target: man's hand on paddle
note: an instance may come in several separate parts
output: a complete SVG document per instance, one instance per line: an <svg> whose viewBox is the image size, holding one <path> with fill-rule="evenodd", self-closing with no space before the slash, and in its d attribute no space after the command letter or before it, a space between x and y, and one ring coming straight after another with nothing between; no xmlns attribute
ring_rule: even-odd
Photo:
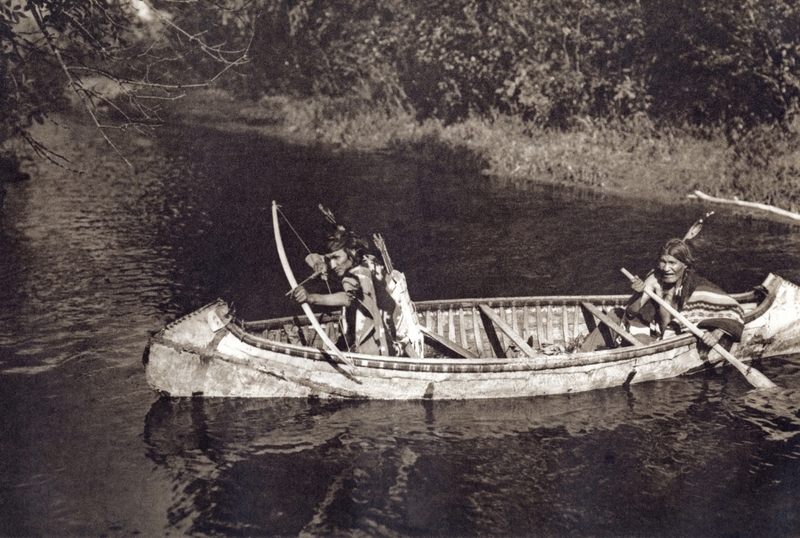
<svg viewBox="0 0 800 538"><path fill-rule="evenodd" d="M640 293L644 291L645 286L644 281L643 281L637 276L635 276L634 280L633 280L631 285L632 289L638 293Z"/></svg>
<svg viewBox="0 0 800 538"><path fill-rule="evenodd" d="M721 331L717 330L712 331L705 331L702 337L702 340L704 344L711 348L718 343L722 335Z"/></svg>
<svg viewBox="0 0 800 538"><path fill-rule="evenodd" d="M660 296L662 295L662 288L661 284L656 277L655 273L651 273L644 281L637 276L631 281L633 290L642 294L634 306L635 310L638 311L649 301L650 297L643 291L648 290Z"/></svg>
<svg viewBox="0 0 800 538"><path fill-rule="evenodd" d="M660 295L662 294L662 287L654 273L650 273L644 281L637 276L635 278L632 282L631 287L638 293L642 293L645 289L649 289L651 291Z"/></svg>

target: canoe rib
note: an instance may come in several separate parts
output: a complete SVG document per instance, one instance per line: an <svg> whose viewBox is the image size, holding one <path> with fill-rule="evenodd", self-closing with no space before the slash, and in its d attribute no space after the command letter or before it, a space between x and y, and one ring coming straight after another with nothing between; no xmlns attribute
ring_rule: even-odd
<svg viewBox="0 0 800 538"><path fill-rule="evenodd" d="M642 346L642 343L622 327L612 320L604 313L601 310L590 303L586 302L582 302L581 305L584 309L594 316L608 328L615 332L632 345L636 347Z"/></svg>
<svg viewBox="0 0 800 538"><path fill-rule="evenodd" d="M503 319L485 304L479 304L478 306L485 315L507 336L511 339L513 343L529 357L534 357L536 354L534 350L515 332L513 328L506 323Z"/></svg>
<svg viewBox="0 0 800 538"><path fill-rule="evenodd" d="M506 348L501 342L491 318L488 316L483 308L485 305L478 304L478 310L475 311L480 320L481 326L488 342L491 347L493 355L498 358L506 358Z"/></svg>
<svg viewBox="0 0 800 538"><path fill-rule="evenodd" d="M602 311L624 304L628 295L611 296L525 297L417 302L417 312L429 332L426 342L425 358L387 357L345 352L361 385L338 373L323 349L304 344L322 343L308 331L308 320L301 316L250 322L226 321L224 328L213 328L209 320L213 311L220 319L231 320L225 301L214 302L169 324L151 339L144 359L147 381L156 391L174 396L317 397L327 398L450 399L523 397L598 389L676 376L721 362L718 355L699 349L691 333L651 344L588 352L574 352L576 340L587 336L589 327L578 313L582 301ZM758 289L733 296L746 307L744 337L733 352L744 359L800 352L800 287L771 274ZM525 351L525 356L495 357L482 317L492 321L485 325L498 328L512 346ZM338 314L314 315L333 341L338 334ZM500 355L513 353L501 348Z"/></svg>
<svg viewBox="0 0 800 538"><path fill-rule="evenodd" d="M445 347L451 351L464 358L477 358L477 355L471 351L462 347L450 340L423 326L421 329L424 336Z"/></svg>

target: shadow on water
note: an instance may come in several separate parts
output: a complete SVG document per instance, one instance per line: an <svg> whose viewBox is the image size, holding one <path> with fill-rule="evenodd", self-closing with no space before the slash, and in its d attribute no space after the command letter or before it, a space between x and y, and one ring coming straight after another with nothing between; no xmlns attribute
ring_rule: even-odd
<svg viewBox="0 0 800 538"><path fill-rule="evenodd" d="M270 202L277 199L295 230L312 251L321 247L323 221L316 207L320 202L333 209L339 219L363 234L382 233L396 266L405 273L414 300L521 295L552 295L625 292L630 288L618 269L623 266L642 275L649 269L660 246L670 237L679 236L706 210L697 203L666 203L657 200L625 199L586 190L523 183L512 185L477 174L447 174L400 157L377 154L338 153L293 145L250 132L225 132L197 126L169 130L161 145L168 163L178 163L168 175L162 211L166 220L161 238L174 259L181 293L204 296L177 298L186 312L220 296L235 302L246 319L279 316L294 306L278 292L286 287L271 235ZM743 218L720 208L694 243L701 271L730 291L743 291L763 281L765 267L791 280L800 280L796 261L800 248L800 237L790 225ZM284 230L286 247L298 277L302 275L306 247L288 228Z"/></svg>
<svg viewBox="0 0 800 538"><path fill-rule="evenodd" d="M757 367L787 391L783 396L741 400L749 388L736 370L724 369L712 374L578 395L522 400L458 402L338 402L213 400L155 401L141 373L141 354L151 330L220 296L234 303L243 319L261 319L299 312L284 295L288 288L272 241L270 202L276 199L309 248L319 248L321 217L315 207L322 202L364 234L383 233L396 266L406 274L414 300L501 296L624 293L630 289L619 267L643 274L666 238L680 234L706 210L693 203L670 205L532 185L502 186L478 174L447 174L400 157L334 152L288 144L250 132L224 132L199 125L163 129L156 144L131 146L135 172L113 159L104 143L71 133L62 136L75 150L56 148L87 168L85 174L71 177L58 169L9 186L0 226L0 414L2 463L0 533L11 535L160 535L167 533L205 535L497 535L530 536L799 535L798 445L795 392L798 377L795 360L765 361ZM800 283L800 235L797 230L720 210L695 243L702 272L732 292L760 283L768 270ZM306 250L286 229L284 240L299 278Z"/></svg>
<svg viewBox="0 0 800 538"><path fill-rule="evenodd" d="M772 445L751 448L761 435L758 429L728 413L725 377L713 374L613 390L545 398L448 402L313 402L302 400L158 400L145 418L144 437L148 458L169 470L175 484L174 502L169 510L171 524L202 534L229 533L251 535L335 535L354 531L377 536L482 535L560 535L585 532L595 535L754 535L775 535L766 523L747 520L754 501L781 531L800 530L800 521L781 512L781 505L771 506L762 498L800 493L798 482L774 483L753 475L753 468L772 469L769 476L800 471L800 463Z"/></svg>

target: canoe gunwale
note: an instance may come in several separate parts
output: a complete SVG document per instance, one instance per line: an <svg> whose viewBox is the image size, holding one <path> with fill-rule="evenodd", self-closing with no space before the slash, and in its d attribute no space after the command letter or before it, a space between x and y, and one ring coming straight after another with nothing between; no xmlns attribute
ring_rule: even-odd
<svg viewBox="0 0 800 538"><path fill-rule="evenodd" d="M690 347L696 344L695 336L687 333L646 346L638 347L627 347L596 351L543 355L535 357L460 359L448 358L434 358L418 359L405 357L375 356L348 352L344 353L357 367L384 370L399 370L461 373L480 372L507 372L556 370L575 367L611 365L662 353L686 346ZM288 344L253 335L234 325L227 328L229 332L244 343L263 350L285 355L319 361L329 361L325 352L318 348Z"/></svg>
<svg viewBox="0 0 800 538"><path fill-rule="evenodd" d="M685 346L697 345L695 337L688 332L666 340L639 347L624 347L598 351L562 353L532 357L498 358L487 357L475 358L434 358L420 359L404 357L376 356L348 352L344 353L357 366L363 368L394 370L467 372L472 371L538 371L597 365L611 365L653 355L658 355ZM513 297L508 298L441 300L426 301L415 303L419 312L434 310L472 309L481 303L493 308L536 307L559 305L579 307L581 302L587 301L600 306L617 306L628 299L630 295L587 295L575 296ZM244 322L242 327L231 324L229 331L247 345L276 353L318 361L330 361L324 350L314 347L289 344L253 335L247 329L277 329L292 323L308 323L304 316L291 316L251 322ZM758 318L769 309L775 299L775 293L782 280L770 274L759 288L763 290L762 299L756 308L747 312L745 319L746 323ZM757 300L760 292L755 289L731 295L740 302ZM339 315L322 312L316 316L323 321L337 321Z"/></svg>
<svg viewBox="0 0 800 538"><path fill-rule="evenodd" d="M303 345L293 338L294 326L302 323L300 315L248 323L233 317L226 301L219 299L176 320L151 337L143 360L149 384L159 393L174 396L317 397L395 399L451 399L530 396L599 389L672 377L697 371L721 361L721 356L707 351L690 332L640 347L623 347L595 351L544 353L552 348L541 347L541 355L494 358L486 347L482 358L418 358L378 356L343 352L353 362L355 379L341 374L331 356L324 349ZM478 299L416 303L422 320L433 330L457 341L460 328L473 323L476 304L490 305L511 328L542 343L539 327L526 324L529 317L541 326L543 316L555 316L543 330L546 337L552 327L570 339L577 334L580 302L590 299L605 310L622 303L628 296L575 296L565 297ZM748 301L746 317L752 345L738 349L751 358L763 357L765 351L800 350L800 328L794 332L789 324L800 318L800 286L770 274L761 285L749 292L734 295L740 302ZM781 340L771 341L773 333L763 332L770 326L790 333ZM470 308L471 321L453 309L456 304ZM780 325L771 325L774 315L784 316ZM566 323L567 310L576 323ZM452 327L453 318L461 327ZM588 327L580 325L583 335ZM335 315L325 321L335 322Z"/></svg>
<svg viewBox="0 0 800 538"><path fill-rule="evenodd" d="M536 297L478 298L450 300L434 300L414 302L418 312L454 310L477 308L477 304L484 304L492 308L505 308L565 305L578 307L584 301L601 306L619 305L629 299L631 295L588 295L584 296L548 296ZM285 324L298 323L304 326L309 324L307 316L303 315L296 315L262 320L243 321L244 328L250 330L262 330L281 329ZM745 292L730 295L740 303L757 300L757 293L755 289ZM322 323L340 320L340 314L334 311L317 313L315 317ZM756 309L747 314L766 308L763 301ZM774 299L774 295L770 294L767 299L770 305ZM217 301L225 302L221 298Z"/></svg>
<svg viewBox="0 0 800 538"><path fill-rule="evenodd" d="M666 340L639 347L623 347L605 350L582 352L567 352L531 357L497 358L490 357L470 358L416 358L370 355L348 352L343 352L357 367L378 370L394 370L461 373L480 372L517 372L524 371L537 372L577 367L612 365L662 354L684 346L696 346L696 338L688 332ZM232 320L224 329L246 345L281 355L322 362L332 362L329 354L319 348L281 342L253 334L249 330L282 328L287 324L307 323L306 316L290 316L252 322ZM452 310L456 308L472 308L479 304L484 304L492 308L534 307L558 305L579 307L581 302L588 301L600 306L616 306L628 299L630 295L587 295L573 296L516 297L483 299L437 300L417 303L418 311L439 310ZM767 292L757 307L747 313L746 322L756 319L769 309L775 298L775 291L783 280L770 274L760 287ZM213 354L213 351L185 345L172 345L163 333L183 320L204 310L228 305L223 299L217 299L204 307L173 322L152 338L162 344L203 354ZM752 300L757 298L756 290L732 295L740 300ZM325 321L336 321L339 316L323 313L316 316Z"/></svg>
<svg viewBox="0 0 800 538"><path fill-rule="evenodd" d="M613 365L649 356L655 356L685 346L689 347L695 345L696 339L690 334L685 334L647 346L618 348L598 351L544 355L536 357L459 359L447 358L436 358L418 359L403 357L374 356L347 352L346 356L351 359L357 367L378 370L396 371L400 370L409 371L449 373L484 373L557 370L576 367ZM246 345L281 355L320 362L331 362L325 351L318 348L278 342L251 334L233 322L220 330L236 338ZM226 358L222 355L208 348L172 342L161 331L150 340L178 351L186 351L202 357ZM218 301L210 304L216 306Z"/></svg>
<svg viewBox="0 0 800 538"><path fill-rule="evenodd" d="M775 301L778 289L781 285L794 284L770 273L761 285L750 291L753 300L757 300L761 294L761 300L755 308L745 313L744 320L745 325L760 317L771 308ZM737 294L731 296L741 304L743 301L737 298Z"/></svg>

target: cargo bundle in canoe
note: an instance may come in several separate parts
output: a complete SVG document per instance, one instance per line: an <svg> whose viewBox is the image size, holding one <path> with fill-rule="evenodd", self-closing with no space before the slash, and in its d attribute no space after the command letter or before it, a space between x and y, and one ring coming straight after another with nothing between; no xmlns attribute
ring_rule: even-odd
<svg viewBox="0 0 800 538"><path fill-rule="evenodd" d="M306 316L246 322L235 318L221 299L170 324L151 339L144 360L148 383L159 393L175 397L195 396L220 397L299 397L381 399L461 399L527 397L594 390L673 377L722 363L722 356L704 346L688 333L644 345L629 345L587 353L575 350L586 336L602 320L610 309L624 304L629 295L602 296L526 297L417 302L415 307L425 335L424 358L374 356L342 351L340 357L328 350ZM770 274L760 287L733 296L745 308L745 327L741 342L733 345L732 352L743 361L800 352L800 288L778 276ZM315 316L329 340L336 342L340 335L338 314Z"/></svg>

